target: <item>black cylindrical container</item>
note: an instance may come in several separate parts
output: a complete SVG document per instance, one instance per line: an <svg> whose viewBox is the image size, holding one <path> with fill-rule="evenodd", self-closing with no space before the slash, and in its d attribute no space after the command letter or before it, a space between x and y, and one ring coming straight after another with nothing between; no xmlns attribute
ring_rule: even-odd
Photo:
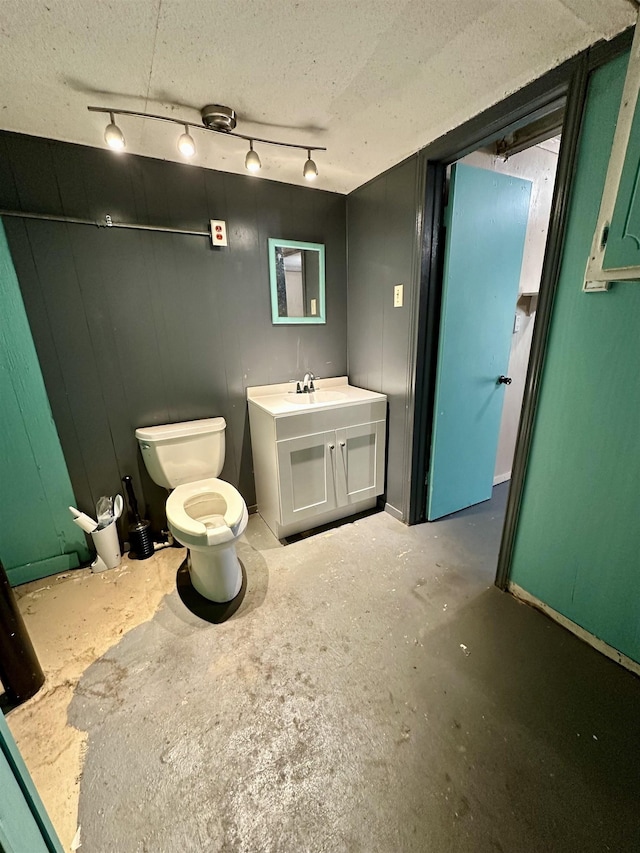
<svg viewBox="0 0 640 853"><path fill-rule="evenodd" d="M122 478L127 495L129 506L129 514L130 524L128 530L128 534L130 550L130 555L135 558L141 560L151 557L154 553L154 548L151 530L150 522L140 517L131 477L127 475Z"/></svg>
<svg viewBox="0 0 640 853"><path fill-rule="evenodd" d="M44 683L45 677L26 629L3 565L0 561L0 678L7 697L12 704L18 704L32 697Z"/></svg>

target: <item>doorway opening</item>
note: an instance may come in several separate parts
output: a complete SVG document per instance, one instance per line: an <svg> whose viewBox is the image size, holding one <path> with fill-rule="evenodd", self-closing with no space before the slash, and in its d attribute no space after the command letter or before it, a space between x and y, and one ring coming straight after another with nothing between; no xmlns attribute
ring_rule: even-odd
<svg viewBox="0 0 640 853"><path fill-rule="evenodd" d="M532 183L516 300L513 313L508 363L505 376L510 382L502 383L503 398L494 469L493 487L510 481L516 444L518 425L522 408L539 292L556 175L561 137L561 115L556 127L550 128L552 135L525 148L519 148L511 153L506 140L501 140L488 149L482 149L467 156L461 162L505 175L523 179Z"/></svg>
<svg viewBox="0 0 640 853"><path fill-rule="evenodd" d="M633 34L630 29L608 42L597 43L557 68L431 143L420 154L421 178L424 193L420 221L414 332L416 341L415 360L411 368L413 383L405 435L411 449L407 456L408 488L404 516L409 525L426 521L436 393L443 287L447 169L471 154L502 140L511 147L512 157L529 132L528 144L522 150L561 135L551 213L538 295L527 299L535 311L529 359L510 480L504 480L508 491L495 582L502 589L507 589L537 411L555 296L558 284L574 174L576 167L590 74L630 49ZM531 138L536 122L562 111L562 133L553 133L537 140ZM493 477L509 473L494 470ZM486 502L474 506L486 508Z"/></svg>
<svg viewBox="0 0 640 853"><path fill-rule="evenodd" d="M428 461L425 516L430 522L492 498L494 488L510 481L524 392L558 162L563 110L558 110L506 137L502 137L454 162L446 169L440 315L436 361L430 455Z"/></svg>
<svg viewBox="0 0 640 853"><path fill-rule="evenodd" d="M425 408L423 457L424 486L419 520L434 521L486 501L496 503L490 512L504 517L525 392L556 181L567 95L522 118L517 127L497 129L490 138L445 160L427 164L427 180L440 184L432 213L431 233L437 235L436 251L430 246L431 274L431 327L422 331L432 341L423 374L430 401Z"/></svg>

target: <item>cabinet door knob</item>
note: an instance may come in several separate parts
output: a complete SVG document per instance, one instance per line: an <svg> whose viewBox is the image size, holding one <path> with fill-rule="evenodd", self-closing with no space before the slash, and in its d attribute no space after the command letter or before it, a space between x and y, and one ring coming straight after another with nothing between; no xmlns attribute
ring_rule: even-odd
<svg viewBox="0 0 640 853"><path fill-rule="evenodd" d="M513 382L511 378L507 376L502 375L498 377L498 384L502 384L509 385Z"/></svg>
<svg viewBox="0 0 640 853"><path fill-rule="evenodd" d="M329 448L332 452L335 448L335 445L333 444L329 444Z"/></svg>
<svg viewBox="0 0 640 853"><path fill-rule="evenodd" d="M344 448L346 445L346 441L339 441L340 447Z"/></svg>

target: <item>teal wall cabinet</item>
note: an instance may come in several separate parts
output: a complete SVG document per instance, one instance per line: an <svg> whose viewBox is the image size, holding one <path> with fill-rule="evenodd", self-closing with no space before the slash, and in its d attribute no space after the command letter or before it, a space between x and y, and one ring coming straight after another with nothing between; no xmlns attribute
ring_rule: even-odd
<svg viewBox="0 0 640 853"><path fill-rule="evenodd" d="M0 555L12 585L24 582L76 567L89 556L84 535L72 521L68 508L75 500L46 392L18 283L3 228L0 221L0 399L2 403L2 417L0 423Z"/></svg>
<svg viewBox="0 0 640 853"><path fill-rule="evenodd" d="M619 106L598 215L586 269L583 288L587 292L607 291L615 281L640 281L640 111L639 106L640 84L640 28L636 27Z"/></svg>
<svg viewBox="0 0 640 853"><path fill-rule="evenodd" d="M605 270L640 266L640 111L636 105L629 141L627 148L613 215L607 237L603 266Z"/></svg>

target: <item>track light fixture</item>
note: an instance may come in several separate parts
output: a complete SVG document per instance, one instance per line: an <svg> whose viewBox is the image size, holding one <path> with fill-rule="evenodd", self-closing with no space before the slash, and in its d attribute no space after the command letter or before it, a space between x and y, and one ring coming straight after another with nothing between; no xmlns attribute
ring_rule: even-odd
<svg viewBox="0 0 640 853"><path fill-rule="evenodd" d="M185 131L178 139L177 147L181 154L186 157L191 157L195 155L196 151L195 143L188 130L188 125L184 126Z"/></svg>
<svg viewBox="0 0 640 853"><path fill-rule="evenodd" d="M253 140L250 140L250 149L246 156L245 161L245 166L248 171L255 172L259 171L261 168L261 162L258 154L254 151L253 146Z"/></svg>
<svg viewBox="0 0 640 853"><path fill-rule="evenodd" d="M125 150L125 138L119 127L115 124L114 113L109 111L110 119L110 124L106 127L104 137L106 142L113 150L120 151Z"/></svg>
<svg viewBox="0 0 640 853"><path fill-rule="evenodd" d="M316 164L311 158L311 149L307 149L308 154L308 158L304 164L303 173L304 178L309 181L313 181L317 178L318 174L318 170Z"/></svg>
<svg viewBox="0 0 640 853"><path fill-rule="evenodd" d="M195 142L189 131L190 128L231 136L248 141L250 146L245 159L245 166L249 172L258 172L262 164L259 156L253 147L254 143L306 150L308 155L303 170L303 177L312 182L318 175L317 165L311 158L311 151L326 151L324 147L304 145L252 137L235 132L236 122L236 114L233 109L220 105L206 105L201 111L203 125L199 125L171 117L127 110L121 110L109 107L89 106L88 111L109 114L110 122L106 129L104 139L113 150L121 151L125 149L125 138L120 128L116 125L114 116L128 116L166 122L181 125L184 129L178 140L178 149L182 155L189 158L194 156L196 152Z"/></svg>

